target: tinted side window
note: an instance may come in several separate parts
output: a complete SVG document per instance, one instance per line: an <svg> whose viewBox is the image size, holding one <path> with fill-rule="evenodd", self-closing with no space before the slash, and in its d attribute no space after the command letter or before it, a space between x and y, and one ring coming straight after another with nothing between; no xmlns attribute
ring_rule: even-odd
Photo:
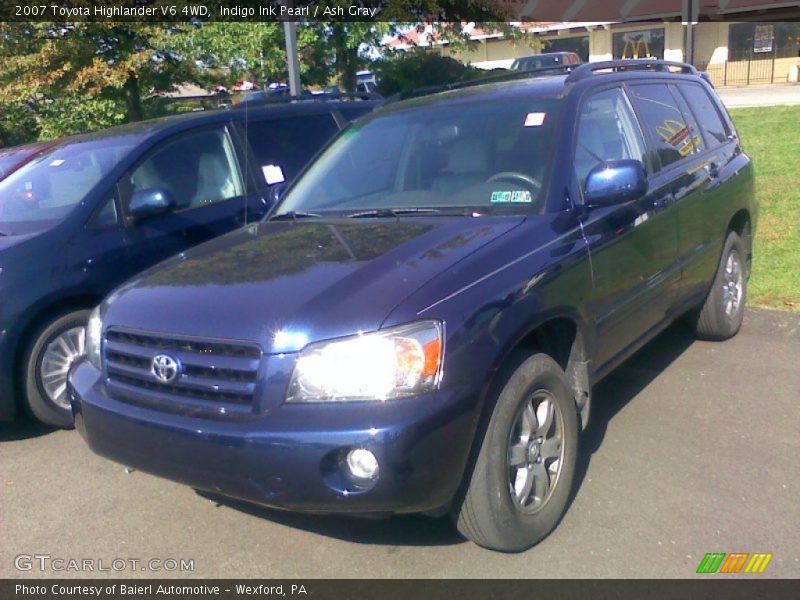
<svg viewBox="0 0 800 600"><path fill-rule="evenodd" d="M351 106L343 107L339 109L340 114L348 121L352 121L369 112L372 110L373 106L372 104L365 105L353 102Z"/></svg>
<svg viewBox="0 0 800 600"><path fill-rule="evenodd" d="M89 224L89 228L98 229L118 225L119 221L117 210L115 197L112 194L104 203L102 208L95 213Z"/></svg>
<svg viewBox="0 0 800 600"><path fill-rule="evenodd" d="M192 133L165 144L146 160L128 177L119 182L124 199L137 190L159 189L168 191L175 200L178 210L198 207L216 202L242 196L243 189L232 145L224 129L220 128Z"/></svg>
<svg viewBox="0 0 800 600"><path fill-rule="evenodd" d="M693 112L704 135L707 144L712 147L716 146L725 142L728 134L718 111L709 97L708 92L698 85L691 85L683 84L678 87L685 97Z"/></svg>
<svg viewBox="0 0 800 600"><path fill-rule="evenodd" d="M338 132L338 127L332 115L326 114L302 116L244 122L244 129L259 166L275 165L280 166L287 181L292 180L325 143Z"/></svg>
<svg viewBox="0 0 800 600"><path fill-rule="evenodd" d="M598 165L610 160L623 159L633 159L645 162L645 146L641 133L625 96L620 89L614 88L594 94L584 103L579 119L578 134L575 155L575 165L576 175L581 186L589 172Z"/></svg>
<svg viewBox="0 0 800 600"><path fill-rule="evenodd" d="M663 168L695 152L702 150L703 143L696 124L686 110L682 111L666 84L644 84L631 87L634 103L643 126L660 159Z"/></svg>

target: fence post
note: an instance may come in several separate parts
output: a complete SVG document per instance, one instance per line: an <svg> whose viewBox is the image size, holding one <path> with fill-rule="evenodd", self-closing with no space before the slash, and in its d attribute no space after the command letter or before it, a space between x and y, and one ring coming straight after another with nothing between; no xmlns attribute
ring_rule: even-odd
<svg viewBox="0 0 800 600"><path fill-rule="evenodd" d="M727 59L724 63L724 75L723 80L724 78L723 85L726 86L727 84L727 79L728 65L728 61Z"/></svg>
<svg viewBox="0 0 800 600"><path fill-rule="evenodd" d="M770 82L771 84L774 83L775 65L775 49L773 48L771 63L771 67Z"/></svg>
<svg viewBox="0 0 800 600"><path fill-rule="evenodd" d="M747 63L746 80L746 84L749 85L750 83L751 66L753 58L753 54L752 49L749 55Z"/></svg>

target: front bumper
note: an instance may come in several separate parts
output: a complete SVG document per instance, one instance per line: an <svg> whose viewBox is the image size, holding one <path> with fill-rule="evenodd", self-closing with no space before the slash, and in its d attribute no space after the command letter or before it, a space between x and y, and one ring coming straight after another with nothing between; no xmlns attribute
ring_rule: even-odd
<svg viewBox="0 0 800 600"><path fill-rule="evenodd" d="M122 402L107 395L100 373L85 360L72 368L69 389L77 429L94 452L120 463L197 488L272 507L300 511L327 513L384 514L433 511L448 506L460 485L475 428L475 401L467 392L442 391L427 396L384 403L283 404L270 413L237 420L221 420L171 414ZM359 487L347 477L342 458L353 447L367 448L375 454L380 466L379 475L371 487Z"/></svg>

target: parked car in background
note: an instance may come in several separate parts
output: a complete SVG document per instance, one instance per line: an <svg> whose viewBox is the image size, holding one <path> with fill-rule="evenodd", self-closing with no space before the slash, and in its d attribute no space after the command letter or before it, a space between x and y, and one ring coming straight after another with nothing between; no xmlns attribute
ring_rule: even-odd
<svg viewBox="0 0 800 600"><path fill-rule="evenodd" d="M578 65L582 63L580 57L575 52L556 52L554 53L545 53L522 57L515 59L511 66L511 70L524 71L529 71L547 68Z"/></svg>
<svg viewBox="0 0 800 600"><path fill-rule="evenodd" d="M375 75L372 71L364 70L356 73L356 91L359 92L372 93L377 91L378 83Z"/></svg>
<svg viewBox="0 0 800 600"><path fill-rule="evenodd" d="M270 207L269 187L291 180L320 148L355 117L371 109L375 103L310 101L292 104L255 107L248 111L211 111L134 124L66 139L43 152L0 183L0 419L12 418L22 405L44 424L66 427L73 423L66 394L66 373L72 361L84 351L84 328L90 311L110 290L143 269L199 243L262 218Z"/></svg>
<svg viewBox="0 0 800 600"><path fill-rule="evenodd" d="M241 80L243 81L238 81L233 84L230 89L235 92L247 91L258 90L259 86L255 83L248 80Z"/></svg>
<svg viewBox="0 0 800 600"><path fill-rule="evenodd" d="M77 427L94 451L115 461L199 488L274 507L299 511L378 515L413 512L452 516L460 532L482 546L516 552L539 542L557 525L567 507L576 475L579 434L590 418L593 386L673 321L688 314L699 338L721 340L736 335L742 323L758 211L752 165L717 94L690 65L661 62L615 61L577 66L571 73L478 85L388 105L362 119L327 148L299 177L264 223L213 240L149 270L119 288L94 311L87 329L87 356L70 372L69 391Z"/></svg>
<svg viewBox="0 0 800 600"><path fill-rule="evenodd" d="M4 148L0 149L0 182L13 172L54 146L59 141L55 140L50 141L36 142L28 144Z"/></svg>

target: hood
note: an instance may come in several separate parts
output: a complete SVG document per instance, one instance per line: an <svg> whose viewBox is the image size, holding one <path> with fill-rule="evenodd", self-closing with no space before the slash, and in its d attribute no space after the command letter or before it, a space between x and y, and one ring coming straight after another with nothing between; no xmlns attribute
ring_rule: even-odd
<svg viewBox="0 0 800 600"><path fill-rule="evenodd" d="M0 252L12 247L16 246L34 237L39 234L33 233L29 234L13 235L0 235Z"/></svg>
<svg viewBox="0 0 800 600"><path fill-rule="evenodd" d="M313 341L378 329L395 306L437 275L523 222L525 217L414 217L402 219L271 222L257 224L221 237L179 255L142 274L112 294L107 301L104 324L150 331L204 337L259 341L265 352L279 351L271 346L276 332L282 330L296 334L295 339ZM301 349L283 347L281 352Z"/></svg>

